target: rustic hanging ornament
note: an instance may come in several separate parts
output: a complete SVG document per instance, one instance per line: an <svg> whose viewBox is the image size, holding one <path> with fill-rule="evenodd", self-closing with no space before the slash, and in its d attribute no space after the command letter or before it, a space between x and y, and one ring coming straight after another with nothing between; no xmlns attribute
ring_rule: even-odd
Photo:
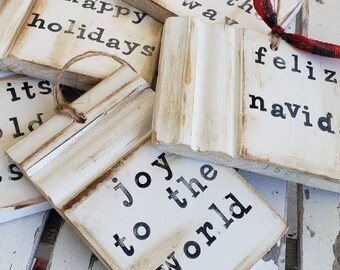
<svg viewBox="0 0 340 270"><path fill-rule="evenodd" d="M144 79L126 65L124 65L109 77L87 92L71 104L74 109L86 117L85 123L78 123L69 117L59 114L6 152L37 188L82 237L107 267L114 270L159 269L173 265L178 268L204 270L209 267L215 269L248 269L259 259L282 237L287 228L284 222L267 203L263 201L235 170L171 154L166 154L149 144L151 129L154 94Z"/></svg>
<svg viewBox="0 0 340 270"><path fill-rule="evenodd" d="M340 67L339 60L316 56L301 51L281 41L278 51L269 49L268 36L245 30L233 28L225 28L223 24L206 24L194 18L171 18L165 23L156 98L153 125L153 143L162 149L175 153L252 171L324 189L340 192L340 128L338 71Z"/></svg>
<svg viewBox="0 0 340 270"><path fill-rule="evenodd" d="M157 66L162 28L162 24L142 12L119 0L97 1L58 1L31 0L24 1L14 0L0 6L0 22L2 26L0 33L2 37L0 44L0 68L7 68L12 71L38 78L52 80L58 72L70 59L87 51L94 50L116 55L130 63L147 82L152 82ZM62 84L84 90L88 89L113 72L120 68L121 64L104 57L99 57L95 59L88 59L74 66L65 73L62 78Z"/></svg>
<svg viewBox="0 0 340 270"><path fill-rule="evenodd" d="M86 59L93 57L99 57L101 56L108 57L120 64L125 65L131 68L135 72L137 72L131 65L122 59L114 55L102 52L94 51L89 51L77 56L76 56L66 63L59 73L56 77L54 86L53 87L53 93L54 99L57 105L57 111L61 114L68 115L78 123L85 123L86 119L85 115L76 111L77 110L68 103L64 97L60 87L60 82L64 74L71 66L80 61Z"/></svg>

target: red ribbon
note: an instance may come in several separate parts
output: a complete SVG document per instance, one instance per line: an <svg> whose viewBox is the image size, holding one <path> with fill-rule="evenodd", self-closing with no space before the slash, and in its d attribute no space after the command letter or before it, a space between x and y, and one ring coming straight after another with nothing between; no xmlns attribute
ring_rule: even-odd
<svg viewBox="0 0 340 270"><path fill-rule="evenodd" d="M340 58L340 46L311 39L299 34L286 33L284 29L277 24L277 14L274 9L272 5L270 0L254 0L254 6L257 12L262 18L267 25L272 29L271 34L284 40L295 47L304 51L312 53L317 55L335 58Z"/></svg>

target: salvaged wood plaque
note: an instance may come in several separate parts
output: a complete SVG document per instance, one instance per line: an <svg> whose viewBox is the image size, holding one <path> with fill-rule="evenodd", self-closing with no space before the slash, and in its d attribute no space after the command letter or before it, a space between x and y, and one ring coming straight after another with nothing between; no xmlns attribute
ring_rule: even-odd
<svg viewBox="0 0 340 270"><path fill-rule="evenodd" d="M81 240L70 226L63 224L59 230L57 240L54 246L49 264L50 270L57 270L61 269L66 270L81 270L85 269L94 270L103 270L104 267L94 254L90 250ZM240 170L239 172L244 178L259 194L264 199L268 202L281 217L286 217L287 203L286 190L287 182L274 178ZM286 253L285 244L285 237L283 237L269 252L250 269L255 270L283 270L285 267L285 257Z"/></svg>
<svg viewBox="0 0 340 270"><path fill-rule="evenodd" d="M340 61L316 56L295 49L284 42L280 43L278 51L271 51L269 36L245 30L231 28L225 29L222 24L205 24L196 19L188 18L170 18L165 25L157 90L157 94L153 126L153 143L164 150L277 177L324 189L340 192L340 128L338 71L340 67ZM206 39L211 41L207 46Z"/></svg>
<svg viewBox="0 0 340 270"><path fill-rule="evenodd" d="M124 66L73 103L73 107L87 116L86 124L79 124L65 116L57 115L7 152L10 156L35 185L82 237L108 268L117 270L148 269L167 269L171 268L184 269L248 269L270 249L282 236L286 230L286 226L282 219L256 193L235 170L171 154L166 154L150 144L151 127L154 93L136 73Z"/></svg>
<svg viewBox="0 0 340 270"><path fill-rule="evenodd" d="M236 25L240 27L257 31L264 33L268 33L270 29L266 25L254 9L252 0L229 0L227 1L219 0L147 0L122 0L137 8L144 11L151 16L163 22L168 18L174 16L190 16L199 17L206 22L215 23L224 23L228 25ZM279 12L278 23L285 26L289 23L290 19L294 17L300 9L303 2L303 0L290 0L280 1L274 0L273 2Z"/></svg>
<svg viewBox="0 0 340 270"><path fill-rule="evenodd" d="M158 58L162 28L162 24L142 12L119 0L94 1L74 0L58 0L54 1L34 0L32 4L27 8L26 13L22 20L21 26L14 37L1 40L0 47L7 51L2 53L3 57L2 62L9 69L17 73L22 73L34 77L51 80L55 77L56 73L73 57L90 50L101 51L115 55L125 60L139 72L147 81L151 83L158 64ZM85 90L110 74L122 65L115 61L104 57L97 57L82 61L72 67L62 81L63 84ZM9 13L5 16L9 21L13 14ZM14 1L21 8L19 1ZM0 12L4 7L0 5Z"/></svg>
<svg viewBox="0 0 340 270"><path fill-rule="evenodd" d="M25 76L18 75L2 78L0 80L0 102L1 106L0 129L0 222L7 221L22 216L30 214L46 209L44 205L36 206L41 202L45 201L43 197L32 185L20 171L18 167L5 156L5 151L28 134L41 125L45 121L55 115L54 108L54 101L51 94L52 90L52 86L49 81L33 79Z"/></svg>

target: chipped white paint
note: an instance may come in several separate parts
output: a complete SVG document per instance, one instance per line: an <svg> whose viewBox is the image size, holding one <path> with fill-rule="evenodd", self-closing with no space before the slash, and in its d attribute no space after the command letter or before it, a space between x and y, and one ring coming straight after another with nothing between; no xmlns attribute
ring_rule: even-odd
<svg viewBox="0 0 340 270"><path fill-rule="evenodd" d="M250 172L240 170L239 172L244 178L262 197L265 200L269 203L282 218L286 219L287 213L287 182L282 180L271 177L261 175ZM285 270L286 243L284 237L259 261L250 269L254 270Z"/></svg>
<svg viewBox="0 0 340 270"><path fill-rule="evenodd" d="M303 186L299 195L300 203L299 207L300 213L299 219L300 223L299 229L301 242L300 244L301 270L318 269L327 269L340 270L340 194L333 193L311 188L306 186ZM338 16L340 7L340 1L322 1L324 0L314 1L308 0L305 4L302 15L302 29L304 33L310 37L326 42L338 44L340 43ZM334 90L339 98L339 87L334 87ZM339 69L335 69L338 73ZM335 78L339 81L339 77ZM339 147L335 151L339 151ZM328 100L323 101L328 103ZM326 91L326 89L321 90Z"/></svg>
<svg viewBox="0 0 340 270"><path fill-rule="evenodd" d="M300 220L300 235L301 243L300 248L301 266L301 270L318 269L340 269L340 198L340 194L307 187L303 187L300 196L302 203L300 209L301 215L299 216Z"/></svg>
<svg viewBox="0 0 340 270"><path fill-rule="evenodd" d="M80 239L76 234L72 228L66 224L63 224L58 234L57 240L54 247L48 267L48 270L61 270L59 269L68 270L104 270L106 269L93 253L89 249Z"/></svg>
<svg viewBox="0 0 340 270"><path fill-rule="evenodd" d="M289 230L287 234L289 238L294 239L296 240L298 236L298 203L297 188L298 184L291 182L288 183L288 187L287 198L288 202L287 217L287 221L289 225Z"/></svg>
<svg viewBox="0 0 340 270"><path fill-rule="evenodd" d="M264 33L268 33L270 30L267 26L257 14L254 8L251 0L234 1L234 0L225 1L217 0L170 0L122 0L144 11L151 16L163 22L169 17L176 15L179 16L190 16L199 17L206 22L215 23L225 23L231 25L236 25L243 28L250 29ZM286 0L280 2L278 21L280 25L286 26L297 13L300 10L303 0ZM275 6L278 6L278 1L273 1Z"/></svg>
<svg viewBox="0 0 340 270"><path fill-rule="evenodd" d="M1 74L8 77L0 79L0 106L2 109L0 120L0 223L16 218L46 210L50 208L43 198L13 163L5 155L5 151L34 129L36 128L55 114L54 109L54 101L51 94L51 89L52 85L47 81L38 80L23 76L6 76L9 74Z"/></svg>
<svg viewBox="0 0 340 270"><path fill-rule="evenodd" d="M102 51L118 56L130 63L147 81L151 82L156 71L162 28L162 24L152 18L119 0L94 1L90 4L83 0L76 1L62 0L53 1L35 0L34 5L27 10L27 15L21 28L17 32L17 36L10 41L10 47L2 62L12 71L43 79L53 80L57 72L73 57L90 50ZM73 66L63 80L63 84L86 90L100 79L105 78L120 67L119 63L106 57L101 56L95 58L87 59ZM7 39L0 43L7 43L1 46L9 47Z"/></svg>
<svg viewBox="0 0 340 270"><path fill-rule="evenodd" d="M234 170L216 165L208 165L203 162L170 154L166 155L149 143L154 93L143 80L127 67L122 68L79 98L72 105L87 115L86 124L78 124L68 118L59 115L46 122L42 127L10 149L8 153L27 175L34 184L70 223L96 253L104 264L115 270L152 269L162 269L170 264L177 264L186 269L248 269L260 258L280 239L287 229L284 222ZM207 236L199 230L209 232L211 236Z"/></svg>
<svg viewBox="0 0 340 270"><path fill-rule="evenodd" d="M0 269L7 270L30 270L33 262L34 257L45 223L47 216L47 212L45 213L40 213L22 218L6 223L0 225Z"/></svg>
<svg viewBox="0 0 340 270"><path fill-rule="evenodd" d="M256 172L321 188L340 192L340 140L339 87L337 83L326 81L324 69L337 71L340 67L338 60L310 55L293 48L282 41L276 53L269 48L270 41L268 36L245 30L230 28L225 29L222 24L205 24L196 19L188 18L169 18L164 27L163 42L160 63L153 128L153 142L164 150Z"/></svg>

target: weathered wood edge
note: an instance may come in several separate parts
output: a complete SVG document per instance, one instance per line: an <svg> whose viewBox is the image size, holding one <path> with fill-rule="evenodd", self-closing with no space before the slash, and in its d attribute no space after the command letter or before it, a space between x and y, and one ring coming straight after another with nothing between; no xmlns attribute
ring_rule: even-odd
<svg viewBox="0 0 340 270"><path fill-rule="evenodd" d="M177 16L177 15L154 2L153 0L123 0L123 1L136 8L143 11L162 23L164 23L166 19L170 17Z"/></svg>

